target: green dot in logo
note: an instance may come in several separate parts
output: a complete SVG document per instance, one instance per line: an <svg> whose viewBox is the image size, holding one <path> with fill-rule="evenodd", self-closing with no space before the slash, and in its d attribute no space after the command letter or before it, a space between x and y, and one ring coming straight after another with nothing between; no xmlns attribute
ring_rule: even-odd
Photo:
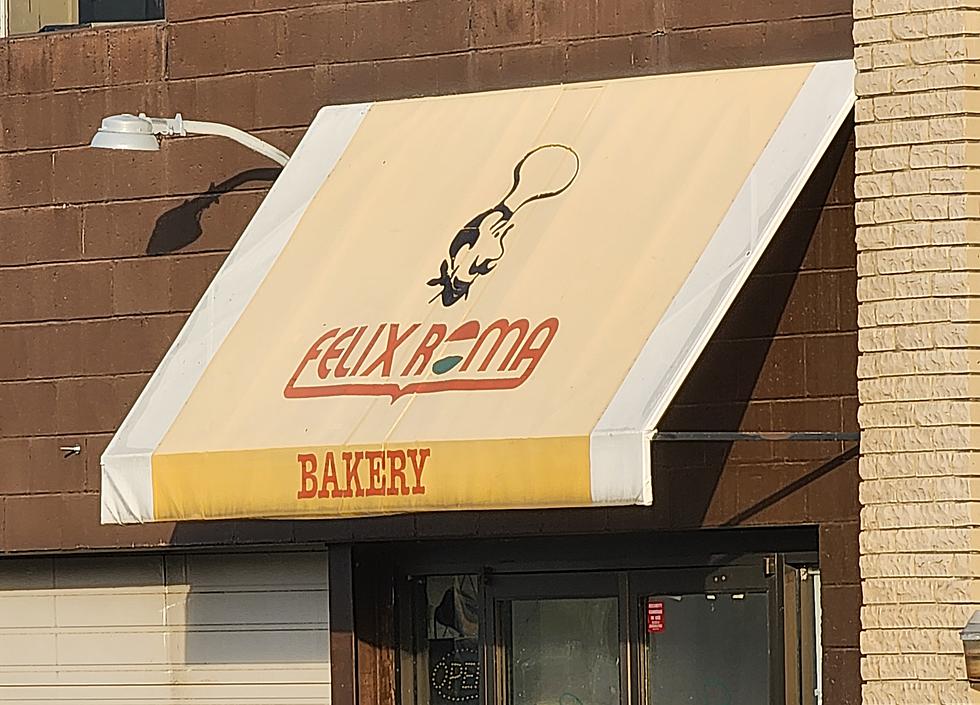
<svg viewBox="0 0 980 705"><path fill-rule="evenodd" d="M441 375L450 371L458 365L463 360L463 356L448 356L435 362L432 367L433 372L437 375Z"/></svg>

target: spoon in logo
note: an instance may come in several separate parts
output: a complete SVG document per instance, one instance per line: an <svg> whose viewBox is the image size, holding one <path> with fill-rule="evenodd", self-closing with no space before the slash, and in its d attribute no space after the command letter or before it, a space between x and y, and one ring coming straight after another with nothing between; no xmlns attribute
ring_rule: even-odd
<svg viewBox="0 0 980 705"><path fill-rule="evenodd" d="M478 277L489 274L505 254L504 239L514 227L513 216L522 208L532 202L560 195L571 186L579 173L580 159L572 148L559 144L544 144L530 151L518 162L513 171L513 184L510 190L496 206L476 216L459 231L450 244L447 258L441 263L439 277L429 280L428 284L443 289L430 302L439 299L447 307L468 296L469 289Z"/></svg>

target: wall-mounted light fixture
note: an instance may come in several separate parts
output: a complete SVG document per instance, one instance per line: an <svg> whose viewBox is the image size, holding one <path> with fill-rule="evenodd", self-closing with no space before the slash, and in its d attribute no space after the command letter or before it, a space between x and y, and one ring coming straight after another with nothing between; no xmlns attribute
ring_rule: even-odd
<svg viewBox="0 0 980 705"><path fill-rule="evenodd" d="M980 690L980 611L975 611L960 634L964 650L967 677L972 688Z"/></svg>
<svg viewBox="0 0 980 705"><path fill-rule="evenodd" d="M148 117L142 113L138 115L125 114L109 116L102 120L101 126L92 139L91 146L96 148L143 151L155 151L159 149L158 137L177 137L191 135L214 135L229 138L283 166L288 162L290 156L275 147L239 129L218 123L184 120L179 112L174 118L162 118Z"/></svg>

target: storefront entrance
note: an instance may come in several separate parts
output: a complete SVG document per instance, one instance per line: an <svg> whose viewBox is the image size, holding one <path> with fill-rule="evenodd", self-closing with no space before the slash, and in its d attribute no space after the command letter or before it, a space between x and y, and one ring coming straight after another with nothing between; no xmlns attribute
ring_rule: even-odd
<svg viewBox="0 0 980 705"><path fill-rule="evenodd" d="M592 569L542 570L540 561L515 559L505 565L470 571L446 572L435 566L398 577L395 597L398 625L400 702L404 705L755 705L766 703L813 705L819 702L819 629L817 625L819 574L813 555L804 551L678 557L672 566L646 566L635 556L620 567L596 565Z"/></svg>

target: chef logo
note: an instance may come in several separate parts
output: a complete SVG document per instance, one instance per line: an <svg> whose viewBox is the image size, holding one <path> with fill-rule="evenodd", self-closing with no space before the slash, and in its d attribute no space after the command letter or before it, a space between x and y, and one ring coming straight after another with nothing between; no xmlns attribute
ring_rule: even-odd
<svg viewBox="0 0 980 705"><path fill-rule="evenodd" d="M393 402L404 395L450 391L507 390L521 386L534 372L558 332L559 322L555 316L537 322L523 317L504 317L485 321L471 319L456 323L424 321L405 323L387 321L370 324L328 327L309 346L282 392L287 399L338 396L387 396ZM426 283L440 290L428 303L438 301L447 308L468 297L478 278L491 274L506 253L505 238L523 235L517 214L533 202L556 197L565 192L577 178L580 162L575 150L563 145L546 144L529 151L514 167L512 188L497 205L471 219L454 237L437 276Z"/></svg>
<svg viewBox="0 0 980 705"><path fill-rule="evenodd" d="M510 190L498 204L476 216L460 229L449 245L447 258L442 261L438 276L428 281L428 285L441 289L431 301L440 300L443 306L448 307L468 297L471 288L478 278L490 274L506 253L505 240L515 227L517 213L530 203L558 196L570 187L578 175L580 163L577 153L568 146L557 144L544 144L530 151L518 162L513 171L513 184Z"/></svg>

